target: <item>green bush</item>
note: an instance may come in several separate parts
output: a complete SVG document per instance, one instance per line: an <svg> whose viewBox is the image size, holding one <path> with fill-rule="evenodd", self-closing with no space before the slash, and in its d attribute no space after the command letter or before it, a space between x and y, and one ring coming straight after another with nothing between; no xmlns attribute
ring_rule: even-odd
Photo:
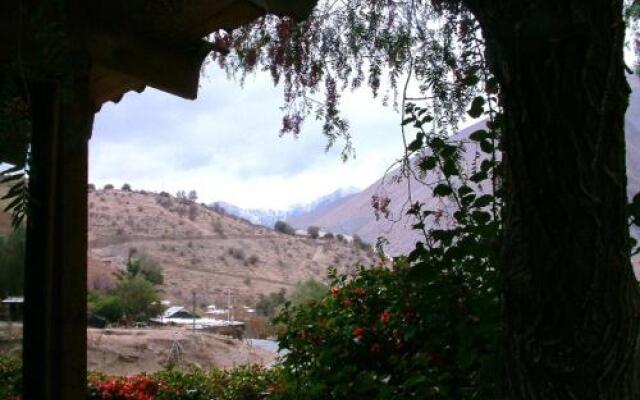
<svg viewBox="0 0 640 400"><path fill-rule="evenodd" d="M105 296L96 296L95 301L90 308L96 314L107 319L107 320L111 322L115 322L121 319L124 314L123 307L122 303L119 298L113 295L107 295Z"/></svg>
<svg viewBox="0 0 640 400"><path fill-rule="evenodd" d="M104 296L100 296L95 294L91 295L92 304L91 308L94 313L105 318L111 322L116 322L121 320L143 322L147 321L151 318L157 316L162 310L156 288L153 284L139 275L118 281L118 285L108 294Z"/></svg>
<svg viewBox="0 0 640 400"><path fill-rule="evenodd" d="M213 369L209 371L193 368L186 371L166 370L147 375L143 374L125 377L114 377L99 373L89 373L87 392L87 400L111 399L116 400L211 400L256 400L268 398L278 398L283 391L284 383L281 370L277 368L267 369L256 366L244 366L232 369L224 370ZM22 373L20 360L0 356L0 399L5 400L19 398L21 391Z"/></svg>
<svg viewBox="0 0 640 400"><path fill-rule="evenodd" d="M274 230L281 233L289 235L295 235L296 231L295 230L292 226L287 223L283 221L277 221L274 226Z"/></svg>
<svg viewBox="0 0 640 400"><path fill-rule="evenodd" d="M20 395L21 391L22 378L21 361L18 359L0 355L0 399L12 399Z"/></svg>
<svg viewBox="0 0 640 400"><path fill-rule="evenodd" d="M246 366L228 370L216 370L206 371L195 369L185 372L174 370L167 370L151 375L172 389L158 395L157 400L207 400L211 399L222 400L256 400L263 399L270 395L277 396L282 390L281 374L279 369L266 369L256 366Z"/></svg>
<svg viewBox="0 0 640 400"><path fill-rule="evenodd" d="M307 232L308 236L314 239L315 239L319 238L320 230L320 228L316 226L310 226L307 228Z"/></svg>
<svg viewBox="0 0 640 400"><path fill-rule="evenodd" d="M120 301L122 309L123 315L127 320L134 321L146 321L150 318L157 316L161 311L160 301L156 290L153 284L140 276L121 281L114 291L114 296Z"/></svg>
<svg viewBox="0 0 640 400"><path fill-rule="evenodd" d="M313 300L317 301L323 298L329 291L329 287L323 283L313 279L308 280L303 282L298 283L295 287L289 299L292 304L302 304L309 301Z"/></svg>
<svg viewBox="0 0 640 400"><path fill-rule="evenodd" d="M155 260L144 254L135 255L137 253L135 249L130 249L130 255L125 270L120 272L116 273L116 277L120 280L131 278L138 276L140 276L154 285L162 285L164 281L162 268Z"/></svg>
<svg viewBox="0 0 640 400"><path fill-rule="evenodd" d="M393 269L363 269L354 277L334 276L331 292L319 301L296 306L287 306L274 322L285 326L279 338L281 348L289 350L283 364L285 377L289 383L288 399L388 399L399 398L460 399L494 399L499 314L498 300L491 286L479 284L473 277L440 272L424 265L410 268L404 260L398 260Z"/></svg>
<svg viewBox="0 0 640 400"><path fill-rule="evenodd" d="M266 296L261 293L258 296L258 300L255 307L257 314L262 316L269 317L273 317L277 312L287 301L286 296L286 292L283 288L280 291L271 293Z"/></svg>

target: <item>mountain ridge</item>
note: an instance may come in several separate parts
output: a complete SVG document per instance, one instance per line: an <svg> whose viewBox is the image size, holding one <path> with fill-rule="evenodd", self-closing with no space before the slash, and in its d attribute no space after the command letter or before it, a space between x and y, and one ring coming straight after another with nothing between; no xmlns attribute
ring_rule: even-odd
<svg viewBox="0 0 640 400"><path fill-rule="evenodd" d="M320 197L308 203L294 205L287 209L280 210L276 209L245 208L239 207L227 202L221 201L215 202L211 204L212 207L222 209L226 212L237 217L242 218L254 224L261 225L272 229L277 221L285 221L296 216L315 211L327 209L338 204L344 199L360 191L360 189L353 187L347 187L345 188L340 188L329 194Z"/></svg>

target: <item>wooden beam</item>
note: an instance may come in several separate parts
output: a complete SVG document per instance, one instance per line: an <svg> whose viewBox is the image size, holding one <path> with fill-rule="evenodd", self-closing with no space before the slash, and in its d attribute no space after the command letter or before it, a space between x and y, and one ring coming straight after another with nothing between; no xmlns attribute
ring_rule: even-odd
<svg viewBox="0 0 640 400"><path fill-rule="evenodd" d="M27 230L27 242L23 352L23 391L25 400L86 400L86 293L87 215L87 170L88 141L92 128L94 107L89 95L89 83L86 77L76 79L72 87L62 90L57 83L38 83L31 86L33 134L32 139L32 166L30 176L30 206Z"/></svg>

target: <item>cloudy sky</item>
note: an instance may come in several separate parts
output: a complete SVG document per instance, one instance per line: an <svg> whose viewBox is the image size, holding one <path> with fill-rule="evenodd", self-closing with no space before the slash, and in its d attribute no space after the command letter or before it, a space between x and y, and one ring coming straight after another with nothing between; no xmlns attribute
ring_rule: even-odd
<svg viewBox="0 0 640 400"><path fill-rule="evenodd" d="M225 201L243 207L283 209L294 204L307 202L343 187L355 187L363 189L378 179L402 151L398 114L365 91L344 94L342 109L350 121L357 158L344 163L340 159L341 142L334 149L325 153L326 139L321 133L319 124L310 118L298 140L291 136L279 137L282 98L281 87L274 88L269 76L265 74L248 77L243 89L237 82L227 80L224 73L213 66L202 81L197 101L188 101L150 88L141 94L128 93L119 104L106 103L96 117L94 131L90 146L90 181L100 187L108 183L119 186L128 181L134 188L158 191L196 190L202 202Z"/></svg>

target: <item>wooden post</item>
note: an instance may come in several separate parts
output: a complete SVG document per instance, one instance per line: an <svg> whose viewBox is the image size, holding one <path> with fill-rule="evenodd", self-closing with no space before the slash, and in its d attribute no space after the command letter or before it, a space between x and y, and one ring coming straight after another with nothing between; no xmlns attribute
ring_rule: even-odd
<svg viewBox="0 0 640 400"><path fill-rule="evenodd" d="M88 79L74 77L74 84L63 87L58 83L40 83L32 85L30 94L31 98L33 131L32 144L32 165L30 175L30 211L28 220L25 291L23 392L25 400L86 400L86 298L87 214L87 168L88 142L92 129L94 112L89 93Z"/></svg>

